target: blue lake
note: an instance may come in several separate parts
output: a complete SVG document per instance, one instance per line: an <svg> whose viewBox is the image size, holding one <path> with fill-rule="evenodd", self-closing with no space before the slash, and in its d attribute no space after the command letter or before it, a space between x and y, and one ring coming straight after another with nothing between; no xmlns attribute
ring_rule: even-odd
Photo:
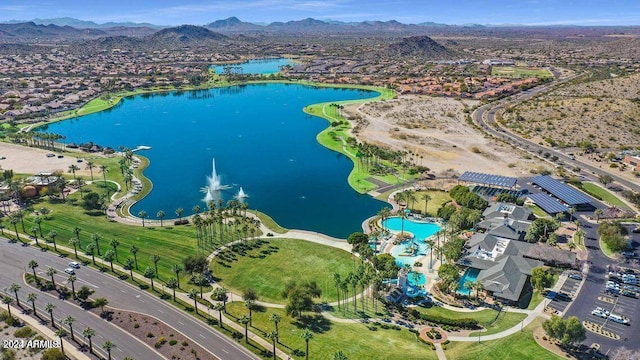
<svg viewBox="0 0 640 360"><path fill-rule="evenodd" d="M238 69L240 73L247 74L268 74L275 73L279 72L281 67L288 65L292 65L293 63L291 59L281 58L276 59L264 59L250 60L246 62L238 64L228 64L215 66L214 69L217 74L222 74L225 67L229 66L234 67L234 70Z"/></svg>
<svg viewBox="0 0 640 360"><path fill-rule="evenodd" d="M152 192L132 208L133 215L144 209L152 218L160 210L166 211L167 217L173 217L175 209L184 208L184 215L190 214L194 205L206 206L201 188L205 186L212 171L212 159L215 158L217 172L230 189L221 193L224 199L229 200L236 194L241 186L248 195L249 208L258 209L268 214L284 227L317 231L330 235L344 238L354 231L361 231L361 222L387 204L366 195L357 194L347 183L347 177L353 165L347 157L323 147L316 140L316 135L329 125L324 119L307 115L301 111L304 106L315 103L374 97L378 93L349 89L322 88L287 84L258 84L199 91L166 93L128 98L110 110L49 125L41 130L65 135L68 142L82 143L90 141L117 149L120 145L131 148L141 145L149 145L152 149L139 153L150 159L150 166L144 173L154 183Z"/></svg>

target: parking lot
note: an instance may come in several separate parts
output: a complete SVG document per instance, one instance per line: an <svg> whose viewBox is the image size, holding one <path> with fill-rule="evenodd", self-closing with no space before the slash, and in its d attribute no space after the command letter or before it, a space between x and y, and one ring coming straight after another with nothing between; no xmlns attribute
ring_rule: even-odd
<svg viewBox="0 0 640 360"><path fill-rule="evenodd" d="M607 291L608 285L603 285L593 305L593 309L600 307L609 312L623 317L629 319L629 324L621 324L609 319L603 318L590 314L582 320L590 321L602 326L603 330L612 332L620 336L620 340L625 341L632 336L632 330L638 327L633 323L638 321L635 315L640 309L640 300L634 297L624 296L619 291ZM609 270L622 272L626 269L620 267L616 267L612 265ZM616 280L622 288L629 285L624 284L624 281ZM607 275L607 283L617 276L611 276Z"/></svg>
<svg viewBox="0 0 640 360"><path fill-rule="evenodd" d="M570 303L570 301L565 301L556 296L552 291L546 296L550 298L553 297L551 300L544 300L548 302L547 308L548 308L559 313L564 313L565 310ZM560 292L564 293L570 296L572 300L575 298L580 282L581 281L575 279L567 278L561 288Z"/></svg>

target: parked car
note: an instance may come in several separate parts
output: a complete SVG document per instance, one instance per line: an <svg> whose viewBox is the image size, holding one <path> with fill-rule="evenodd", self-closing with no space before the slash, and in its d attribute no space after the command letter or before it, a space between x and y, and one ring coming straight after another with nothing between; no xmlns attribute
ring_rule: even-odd
<svg viewBox="0 0 640 360"><path fill-rule="evenodd" d="M635 252L631 251L622 251L621 254L626 257L635 257Z"/></svg>
<svg viewBox="0 0 640 360"><path fill-rule="evenodd" d="M629 297L638 299L638 293L633 291L627 290L623 290L621 294L624 296L625 296Z"/></svg>
<svg viewBox="0 0 640 360"><path fill-rule="evenodd" d="M579 273L572 273L568 275L568 277L575 280L580 280L578 281L582 280L582 275Z"/></svg>
<svg viewBox="0 0 640 360"><path fill-rule="evenodd" d="M63 271L66 273L70 275L75 275L75 270L72 268L67 268Z"/></svg>
<svg viewBox="0 0 640 360"><path fill-rule="evenodd" d="M48 158L55 157L56 155L52 153L47 153L46 156Z"/></svg>
<svg viewBox="0 0 640 360"><path fill-rule="evenodd" d="M616 314L610 314L608 317L610 321L611 321L622 324L629 324L629 319Z"/></svg>
<svg viewBox="0 0 640 360"><path fill-rule="evenodd" d="M596 309L591 312L592 315L602 318L606 318L605 319L609 316L607 314L603 312Z"/></svg>
<svg viewBox="0 0 640 360"><path fill-rule="evenodd" d="M562 301L570 301L572 300L570 296L567 294L562 292L558 292L557 294L556 292L555 298Z"/></svg>
<svg viewBox="0 0 640 360"><path fill-rule="evenodd" d="M68 263L68 266L69 268L78 269L80 268L80 264L78 262L72 261Z"/></svg>

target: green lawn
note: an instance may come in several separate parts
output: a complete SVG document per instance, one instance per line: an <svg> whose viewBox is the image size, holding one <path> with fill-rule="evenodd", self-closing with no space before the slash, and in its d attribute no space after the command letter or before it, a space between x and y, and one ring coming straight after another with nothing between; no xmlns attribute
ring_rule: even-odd
<svg viewBox="0 0 640 360"><path fill-rule="evenodd" d="M73 230L77 227L81 229L79 254L83 254L83 249L90 243L94 243L91 239L92 234L98 234L102 238L99 242L101 254L112 248L109 244L111 240L116 239L120 244L117 249L119 264L124 264L126 259L133 256L130 252L131 245L135 245L140 249L137 255L140 272L144 272L145 267L153 265L150 256L157 253L161 258L158 264L158 269L160 280L167 280L175 275L170 269L173 264L181 264L183 259L189 255L194 255L200 252L209 253L216 244L209 244L203 249L198 248L195 236L196 229L191 225L173 227L171 222L165 221L164 226L145 227L125 225L110 220L99 212L92 215L88 214L78 205L72 205L73 202L81 203L80 196L78 192L69 196L69 200L65 204L55 200L43 200L32 205L34 209L46 208L52 211L41 224L43 232L46 236L52 229L57 232L56 242L60 245L69 246L69 240L75 237ZM26 231L38 226L34 223L35 217L34 213L27 213L24 220ZM93 185L86 185L85 189L99 192L105 192L100 181ZM225 231L224 243L237 239L234 231ZM188 274L181 272L181 284L183 289L187 288ZM5 231L9 234L14 234L14 227L5 221ZM21 225L18 223L18 230L22 232ZM97 261L100 257L96 255Z"/></svg>
<svg viewBox="0 0 640 360"><path fill-rule="evenodd" d="M414 192L417 200L416 200L415 204L411 203L409 205L412 210L416 209L422 211L423 215L425 212L425 202L422 197L426 194L430 194L431 198L427 203L427 209L426 213L432 216L436 216L437 212L441 205L448 202L452 200L448 193L443 191L427 190L421 190Z"/></svg>
<svg viewBox="0 0 640 360"><path fill-rule="evenodd" d="M492 75L494 76L514 78L521 78L534 77L543 78L552 77L552 75L549 71L545 69L533 68L522 67L506 66L492 66Z"/></svg>
<svg viewBox="0 0 640 360"><path fill-rule="evenodd" d="M615 258L616 254L613 250L611 250L607 244L600 239L599 240L599 245L604 255L610 258Z"/></svg>
<svg viewBox="0 0 640 360"><path fill-rule="evenodd" d="M228 250L226 255L213 261L211 267L214 277L219 278L221 285L240 293L250 288L254 289L259 296L259 300L276 303L285 303L281 295L286 283L293 279L299 282L310 281L316 281L322 291L322 299L330 302L338 299L333 278L333 273L339 273L343 277L353 270L354 262L358 266L360 261L348 252L327 246L301 240L283 239L267 239L265 244L260 248L249 251L244 255ZM274 247L278 250L268 254L264 252L269 246Z"/></svg>
<svg viewBox="0 0 640 360"><path fill-rule="evenodd" d="M550 215L536 205L527 205L528 208L531 209L534 215L540 218L550 218Z"/></svg>
<svg viewBox="0 0 640 360"><path fill-rule="evenodd" d="M424 344L416 341L416 335L405 329L399 330L385 329L375 326L375 330L371 330L367 327L373 324L351 323L339 323L331 321L318 314L306 314L304 318L297 320L285 315L283 309L263 309L253 312L253 325L250 330L264 337L264 333L274 330L274 324L268 318L273 312L281 315L283 320L279 323L280 349L291 354L291 359L304 359L305 341L299 337L305 327L314 333L309 343L309 351L310 359L328 360L333 359L333 354L338 351L342 351L349 359L381 359L425 360L437 358L435 352ZM248 314L246 308L243 303L236 302L228 304L228 310L231 316L237 318ZM293 353L297 350L299 355Z"/></svg>
<svg viewBox="0 0 640 360"><path fill-rule="evenodd" d="M519 332L513 335L496 340L479 342L454 342L447 345L446 355L448 359L463 360L509 360L513 359L524 360L551 360L562 359L562 357L554 354L538 345L533 337L533 331L542 324L542 320L538 318L525 328L523 332Z"/></svg>
<svg viewBox="0 0 640 360"><path fill-rule="evenodd" d="M528 310L532 310L542 302L545 298L545 296L541 294L541 292L537 290L534 290L533 295L529 304L527 308Z"/></svg>
<svg viewBox="0 0 640 360"><path fill-rule="evenodd" d="M586 182L582 184L582 189L587 193L597 198L601 198L605 202L613 206L619 207L624 209L628 209L628 206L621 200L611 192L593 183Z"/></svg>
<svg viewBox="0 0 640 360"><path fill-rule="evenodd" d="M526 314L503 312L498 316L499 312L495 310L489 309L473 312L461 312L450 310L437 306L433 306L429 308L419 307L416 308L420 313L440 316L453 319L469 318L478 320L476 321L488 331L482 331L481 334L486 335L497 333L503 331L516 325L522 321L526 316ZM470 335L470 336L477 335L477 332Z"/></svg>
<svg viewBox="0 0 640 360"><path fill-rule="evenodd" d="M279 234L283 234L287 232L289 230L283 227L282 227L274 220L268 215L259 211L255 210L248 210L246 211L256 215L264 225L272 231Z"/></svg>

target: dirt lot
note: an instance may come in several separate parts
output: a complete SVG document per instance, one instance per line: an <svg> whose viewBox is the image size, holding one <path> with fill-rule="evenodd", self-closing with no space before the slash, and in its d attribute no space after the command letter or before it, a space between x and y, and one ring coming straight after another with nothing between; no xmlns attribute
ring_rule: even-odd
<svg viewBox="0 0 640 360"><path fill-rule="evenodd" d="M581 142L589 142L600 148L617 148L623 146L640 147L640 130L637 126L637 119L640 115L640 74L625 77L577 84L561 88L539 98L520 104L504 114L506 125L517 134L548 145L555 143L559 145L567 144L573 146Z"/></svg>
<svg viewBox="0 0 640 360"><path fill-rule="evenodd" d="M466 171L486 172L511 176L528 174L529 170L540 164L533 160L525 159L524 155L503 144L497 144L490 138L486 138L479 132L466 123L464 109L475 105L477 101L410 95L387 101L348 106L346 110L352 117L362 116L364 120L354 128L354 132L359 140L380 145L386 145L398 150L405 150L422 156L422 164L438 174L451 168L459 173Z"/></svg>
<svg viewBox="0 0 640 360"><path fill-rule="evenodd" d="M61 170L66 173L70 165L75 164L84 170L85 167L83 163L77 163L77 158L69 155L65 154L63 158L58 158L59 153L56 152L54 157L48 157L45 155L53 152L47 150L39 149L0 142L0 157L4 157L0 162L0 167L5 170L12 169L14 173L29 174L34 174L40 172L52 172L57 170Z"/></svg>

